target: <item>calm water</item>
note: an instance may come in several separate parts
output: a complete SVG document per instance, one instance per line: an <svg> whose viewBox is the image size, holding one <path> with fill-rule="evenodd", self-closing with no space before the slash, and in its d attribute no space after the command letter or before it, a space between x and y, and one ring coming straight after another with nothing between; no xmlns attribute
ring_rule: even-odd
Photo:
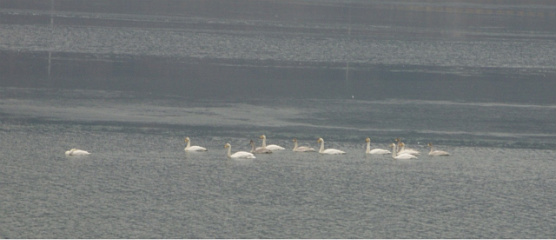
<svg viewBox="0 0 556 240"><path fill-rule="evenodd" d="M0 234L4 238L290 238L553 238L556 233L555 173L554 126L546 118L555 114L555 107L489 104L472 104L422 101L410 104L404 101L308 100L302 104L286 99L236 103L220 101L189 101L181 98L145 96L128 93L99 91L63 91L2 88L0 139L1 183ZM340 148L348 153L344 156L323 156L316 153L294 153L289 150L259 156L254 160L230 160L225 155L224 143L231 142L233 151L249 150L248 141L265 133L269 143L292 148L291 138L297 137L301 144L316 147L316 137L324 137L326 147ZM426 152L425 143L432 140L439 149L451 152L453 156L433 158L424 154L414 161L393 160L388 156L364 156L364 139L371 136L373 146L384 148L396 137L404 137L409 146ZM495 132L484 131L492 122L492 116L511 115L515 119ZM184 136L190 136L194 145L209 147L207 153L184 153ZM426 116L454 108L462 112L448 121ZM89 150L92 156L67 158L63 151L73 147ZM384 109L401 109L416 108L413 118L404 118L403 114L389 115ZM528 121L536 121L549 128L547 133L529 125ZM376 109L364 113L360 109Z"/></svg>
<svg viewBox="0 0 556 240"><path fill-rule="evenodd" d="M0 1L0 98L0 238L556 238L556 122L556 32L554 26L556 5L550 1L522 2L491 1L478 3L457 1L259 1L137 1L129 6L111 1ZM370 136L373 147L385 148L398 137L423 153L416 161L393 160L390 156L364 156L365 138ZM227 159L223 144L231 142L233 151L250 150L249 140L256 140L265 133L269 144L278 144L289 149L248 160ZM344 156L324 156L317 153L292 153L292 138L297 138L301 144L316 147L318 137L324 138L326 146L347 151ZM207 153L184 153L184 138L188 135L194 144L209 148ZM453 155L446 157L428 157L426 143L430 142ZM73 147L93 152L87 157L65 157L64 152Z"/></svg>

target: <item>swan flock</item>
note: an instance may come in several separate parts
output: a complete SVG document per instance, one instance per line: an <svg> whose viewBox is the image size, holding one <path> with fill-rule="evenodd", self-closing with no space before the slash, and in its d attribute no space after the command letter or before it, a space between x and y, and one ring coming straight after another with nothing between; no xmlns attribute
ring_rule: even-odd
<svg viewBox="0 0 556 240"><path fill-rule="evenodd" d="M391 154L393 159L416 159L420 152L414 149L406 148L404 143L398 138L395 139L395 143L389 145L392 149L392 151L378 148L371 149L371 142L370 138L365 138L366 145L365 154L378 155L382 155ZM259 138L262 140L261 147L256 147L252 139L250 142L251 148L249 152L245 151L239 151L232 154L231 149L231 144L227 142L224 146L228 158L241 159L254 159L256 158L255 154L269 154L275 151L285 150L285 148L274 144L266 145L266 135L261 135ZM295 152L316 152L327 155L339 155L346 154L346 152L338 149L324 147L324 138L318 138L316 143L321 145L318 150L309 146L298 146L298 141L295 137L293 140L294 145L292 151ZM199 146L191 146L191 139L186 136L185 141L186 147L183 149L187 152L208 152L207 148ZM65 152L65 156L82 156L91 155L88 151L73 148ZM428 154L430 156L450 156L449 152L434 149L432 143L427 143L430 150Z"/></svg>

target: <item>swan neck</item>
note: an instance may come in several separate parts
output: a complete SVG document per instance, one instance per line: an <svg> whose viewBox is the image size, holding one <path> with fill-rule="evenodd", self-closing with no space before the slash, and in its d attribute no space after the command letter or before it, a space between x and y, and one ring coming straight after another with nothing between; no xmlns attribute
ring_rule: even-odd
<svg viewBox="0 0 556 240"><path fill-rule="evenodd" d="M192 141L187 141L186 148L189 148L190 146L190 142Z"/></svg>
<svg viewBox="0 0 556 240"><path fill-rule="evenodd" d="M319 153L322 153L324 150L324 141L321 141L320 150L319 148Z"/></svg>
<svg viewBox="0 0 556 240"><path fill-rule="evenodd" d="M262 138L262 147L266 148L266 138L264 138L266 137Z"/></svg>
<svg viewBox="0 0 556 240"><path fill-rule="evenodd" d="M397 153L397 149L395 148L397 148L396 144L393 144L392 149L393 147L392 153L392 157L395 158Z"/></svg>
<svg viewBox="0 0 556 240"><path fill-rule="evenodd" d="M366 153L370 153L370 142L367 142L366 149Z"/></svg>
<svg viewBox="0 0 556 240"><path fill-rule="evenodd" d="M294 150L298 148L298 144L296 140L294 143L294 149L293 147Z"/></svg>
<svg viewBox="0 0 556 240"><path fill-rule="evenodd" d="M231 146L227 148L227 156L230 157L231 157Z"/></svg>

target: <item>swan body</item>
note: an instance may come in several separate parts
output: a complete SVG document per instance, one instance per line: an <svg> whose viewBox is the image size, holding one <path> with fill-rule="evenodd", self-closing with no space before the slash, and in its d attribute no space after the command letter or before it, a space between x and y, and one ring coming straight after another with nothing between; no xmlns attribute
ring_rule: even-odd
<svg viewBox="0 0 556 240"><path fill-rule="evenodd" d="M321 138L320 137L317 141L317 143L320 143L320 146L319 153L323 154L336 155L341 154L345 154L345 152L340 150L331 148L327 149L324 149L324 140Z"/></svg>
<svg viewBox="0 0 556 240"><path fill-rule="evenodd" d="M439 150L434 150L433 147L432 143L429 143L428 145L430 148L431 149L429 153L430 156L449 156L450 154L448 152Z"/></svg>
<svg viewBox="0 0 556 240"><path fill-rule="evenodd" d="M416 150L410 148L406 149L405 146L406 145L402 142L401 142L398 144L402 147L401 148L398 152L398 154L402 154L406 153L412 155L420 155L420 152Z"/></svg>
<svg viewBox="0 0 556 240"><path fill-rule="evenodd" d="M298 144L297 139L294 138L292 141L294 142L294 146L293 151L298 152L314 152L317 151L313 148L305 146L299 146L298 148Z"/></svg>
<svg viewBox="0 0 556 240"><path fill-rule="evenodd" d="M261 134L260 139L262 139L262 148L264 148L268 149L272 151L279 150L283 150L286 148L276 145L272 144L270 145L266 145L266 136Z"/></svg>
<svg viewBox="0 0 556 240"><path fill-rule="evenodd" d="M405 153L399 154L397 153L396 144L393 143L389 146L393 148L392 151L392 157L395 159L405 160L406 159L417 159L417 157L413 155Z"/></svg>
<svg viewBox="0 0 556 240"><path fill-rule="evenodd" d="M207 151L207 149L203 147L197 146L190 146L190 138L188 137L185 138L186 147L183 149L186 151Z"/></svg>
<svg viewBox="0 0 556 240"><path fill-rule="evenodd" d="M370 138L366 138L366 140L365 140L367 144L366 147L366 154L375 154L380 155L388 154L392 153L388 150L382 149L370 149Z"/></svg>
<svg viewBox="0 0 556 240"><path fill-rule="evenodd" d="M259 153L268 154L272 153L272 151L266 148L264 148L260 147L256 149L255 146L254 142L251 139L250 144L252 146L251 153Z"/></svg>
<svg viewBox="0 0 556 240"><path fill-rule="evenodd" d="M68 156L82 156L88 155L92 154L87 151L74 148L71 149L65 152L65 155Z"/></svg>
<svg viewBox="0 0 556 240"><path fill-rule="evenodd" d="M238 158L251 159L255 159L256 157L251 153L243 151L239 151L233 154L231 154L231 145L228 143L226 143L225 146L225 148L229 149L227 151L227 156L230 158Z"/></svg>

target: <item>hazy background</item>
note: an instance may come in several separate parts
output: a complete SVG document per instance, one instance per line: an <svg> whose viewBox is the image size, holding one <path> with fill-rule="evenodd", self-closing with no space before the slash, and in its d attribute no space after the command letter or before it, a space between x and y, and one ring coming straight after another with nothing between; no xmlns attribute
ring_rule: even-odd
<svg viewBox="0 0 556 240"><path fill-rule="evenodd" d="M366 1L196 1L142 0L138 1L0 0L0 87L38 87L78 89L127 90L202 98L271 97L320 98L394 99L407 99L522 103L543 105L556 103L556 73L556 3L552 1Z"/></svg>

